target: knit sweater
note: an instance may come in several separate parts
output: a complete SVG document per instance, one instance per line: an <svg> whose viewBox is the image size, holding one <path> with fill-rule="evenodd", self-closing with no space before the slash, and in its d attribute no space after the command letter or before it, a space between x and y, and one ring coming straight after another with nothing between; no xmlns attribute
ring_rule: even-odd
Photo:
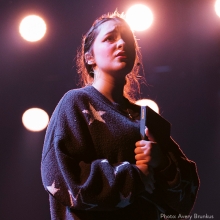
<svg viewBox="0 0 220 220"><path fill-rule="evenodd" d="M83 88L71 90L65 94L58 104L51 117L46 133L42 157L41 169L43 185L49 193L51 218L55 220L79 220L124 219L151 220L162 219L171 215L178 217L179 213L185 215L189 214L193 206L196 196L199 183L195 163L187 159L180 149L178 145L169 137L165 144L170 146L166 154L170 161L170 165L163 170L154 170L155 188L152 194L148 193L145 189L139 169L135 165L135 143L141 139L139 128L140 124L138 119L140 111L140 107L131 103L127 100L128 109L132 116L131 118L117 103L111 102L91 85Z"/></svg>

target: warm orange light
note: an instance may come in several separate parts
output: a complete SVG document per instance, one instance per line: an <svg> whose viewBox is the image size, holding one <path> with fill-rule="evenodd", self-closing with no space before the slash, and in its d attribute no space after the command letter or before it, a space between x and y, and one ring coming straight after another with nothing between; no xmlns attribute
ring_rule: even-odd
<svg viewBox="0 0 220 220"><path fill-rule="evenodd" d="M21 21L19 29L19 31L21 35L24 39L28 41L33 42L40 40L45 35L46 31L46 25L44 21L41 17L35 15L31 15L26 17Z"/></svg>
<svg viewBox="0 0 220 220"><path fill-rule="evenodd" d="M215 9L216 13L220 18L220 0L216 0L215 5Z"/></svg>
<svg viewBox="0 0 220 220"><path fill-rule="evenodd" d="M151 10L146 6L141 4L138 4L131 6L126 13L126 20L129 25L130 26L132 30L138 31L142 31L148 29L151 25L153 21L153 14Z"/></svg>
<svg viewBox="0 0 220 220"><path fill-rule="evenodd" d="M153 110L158 113L159 113L159 108L157 104L152 100L148 99L142 99L137 101L134 103L140 106L148 106Z"/></svg>

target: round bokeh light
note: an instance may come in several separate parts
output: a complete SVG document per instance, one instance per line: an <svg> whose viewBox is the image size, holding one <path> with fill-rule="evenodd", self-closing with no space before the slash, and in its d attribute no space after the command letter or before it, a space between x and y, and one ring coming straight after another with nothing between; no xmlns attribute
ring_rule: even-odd
<svg viewBox="0 0 220 220"><path fill-rule="evenodd" d="M35 132L40 131L46 128L48 124L49 120L49 117L47 113L43 110L39 108L32 108L27 110L26 110L23 115L22 118L23 126L24 124L25 128L31 131Z"/></svg>
<svg viewBox="0 0 220 220"><path fill-rule="evenodd" d="M151 25L153 21L153 14L151 10L146 6L142 4L137 4L132 6L127 10L126 15L126 20L129 25L130 26L132 30L138 31L142 31L148 29Z"/></svg>
<svg viewBox="0 0 220 220"><path fill-rule="evenodd" d="M19 27L19 31L22 37L26 40L32 42L38 41L38 40L42 39L46 32L46 24L42 18L38 16L34 15L32 15L25 17L21 22Z"/></svg>
<svg viewBox="0 0 220 220"><path fill-rule="evenodd" d="M152 100L148 99L142 99L137 101L134 103L140 106L148 106L153 110L159 114L159 108L157 104Z"/></svg>

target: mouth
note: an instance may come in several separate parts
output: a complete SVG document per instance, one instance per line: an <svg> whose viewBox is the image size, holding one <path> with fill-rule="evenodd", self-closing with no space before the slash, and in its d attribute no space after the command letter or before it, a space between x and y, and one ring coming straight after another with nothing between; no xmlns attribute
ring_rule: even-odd
<svg viewBox="0 0 220 220"><path fill-rule="evenodd" d="M119 51L116 55L116 57L123 58L123 59L127 58L127 56L125 52L126 51Z"/></svg>

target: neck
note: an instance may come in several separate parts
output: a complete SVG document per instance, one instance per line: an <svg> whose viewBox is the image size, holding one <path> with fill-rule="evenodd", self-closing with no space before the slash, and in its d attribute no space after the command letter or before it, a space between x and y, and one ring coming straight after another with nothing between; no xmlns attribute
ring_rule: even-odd
<svg viewBox="0 0 220 220"><path fill-rule="evenodd" d="M122 103L124 98L123 97L123 93L125 82L126 81L121 82L122 81L122 80L118 80L114 78L112 77L107 78L109 79L99 77L99 78L94 80L93 85L94 89L95 88L101 93L108 99L112 102L121 103ZM121 83L117 82L120 81L120 82Z"/></svg>

